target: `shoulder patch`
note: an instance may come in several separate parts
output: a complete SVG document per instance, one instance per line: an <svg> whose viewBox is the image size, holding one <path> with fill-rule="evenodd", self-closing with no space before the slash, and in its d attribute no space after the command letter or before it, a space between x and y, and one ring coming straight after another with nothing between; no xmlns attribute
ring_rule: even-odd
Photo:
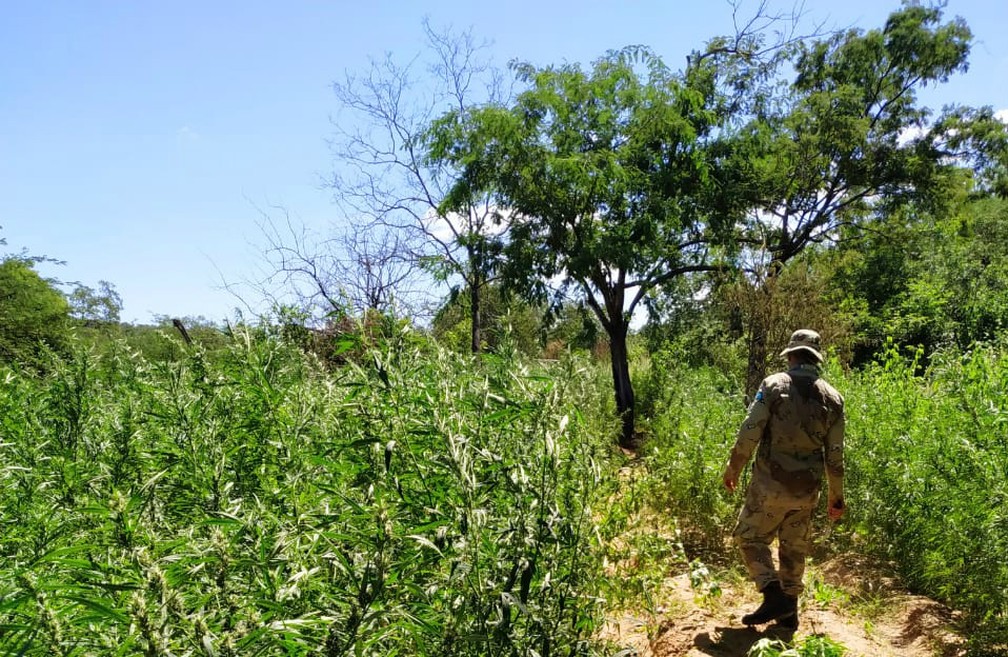
<svg viewBox="0 0 1008 657"><path fill-rule="evenodd" d="M754 401L758 402L762 402L764 397L763 392L764 391L760 390L755 394Z"/></svg>

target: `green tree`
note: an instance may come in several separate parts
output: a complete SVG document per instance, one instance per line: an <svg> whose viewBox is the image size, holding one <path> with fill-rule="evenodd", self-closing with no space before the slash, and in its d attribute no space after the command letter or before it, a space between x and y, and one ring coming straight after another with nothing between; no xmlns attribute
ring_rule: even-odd
<svg viewBox="0 0 1008 657"><path fill-rule="evenodd" d="M940 347L956 345L964 350L977 342L995 339L1008 325L1008 200L995 197L971 198L964 194L948 208L933 212L904 210L887 219L887 229L854 244L843 245L816 259L815 268L833 272L834 286L846 307L855 309L859 343L856 355L858 363L875 358L889 338L902 347L922 347L928 356Z"/></svg>
<svg viewBox="0 0 1008 657"><path fill-rule="evenodd" d="M1008 327L1008 200L995 198L973 200L962 210L941 224L937 242L918 266L916 279L934 277L943 281L948 303L946 310L951 321L954 340L961 347L966 348L975 342L991 340Z"/></svg>
<svg viewBox="0 0 1008 657"><path fill-rule="evenodd" d="M866 223L886 214L892 207L914 197L934 202L943 191L954 164L947 159L999 141L989 113L953 112L926 129L931 110L919 104L915 93L925 85L945 82L950 75L965 70L972 35L960 18L943 23L941 9L911 4L891 14L882 29L848 31L800 45L793 60L794 77L785 96L755 104L754 116L743 131L750 143L733 156L748 160L731 169L741 176L736 182L753 193L753 210L742 242L748 244L746 268L757 283L753 292L766 298L750 305L756 309L772 308L783 300L769 296L773 286L764 283L779 274L782 266L809 246L836 239L840 234L857 239ZM772 327L765 312L747 317L750 331L747 390L753 391L766 372L771 336L796 327ZM998 177L996 162L984 169Z"/></svg>
<svg viewBox="0 0 1008 657"><path fill-rule="evenodd" d="M68 321L69 309L67 301L55 286L43 278L35 271L33 260L21 257L6 257L0 263L0 362L38 365L46 349L61 351L68 347L69 333Z"/></svg>
<svg viewBox="0 0 1008 657"><path fill-rule="evenodd" d="M541 352L542 324L541 310L510 294L499 285L486 285L481 295L481 341L480 350L496 351L503 342L511 341L519 352L527 356L536 356ZM460 290L451 294L435 315L432 325L432 334L440 342L458 351L471 351L471 296L467 290Z"/></svg>
<svg viewBox="0 0 1008 657"><path fill-rule="evenodd" d="M451 212L479 192L495 191L509 214L510 230L505 250L504 278L532 299L551 299L557 306L570 295L591 308L609 339L616 406L622 420L621 444L631 448L635 443L634 395L629 370L627 339L631 316L650 290L681 275L715 268L716 238L732 226L727 194L716 188L717 172L710 147L720 120L710 75L676 75L655 55L644 48L630 48L601 57L588 71L577 65L539 68L526 63L515 67L520 79L528 85L511 106L486 106L471 112L451 112L434 123L431 156L460 168L463 174L446 198L441 210Z"/></svg>
<svg viewBox="0 0 1008 657"><path fill-rule="evenodd" d="M119 322L122 305L122 300L114 285L105 280L99 281L98 290L82 284L77 284L68 296L71 314L74 319L88 326L115 324Z"/></svg>

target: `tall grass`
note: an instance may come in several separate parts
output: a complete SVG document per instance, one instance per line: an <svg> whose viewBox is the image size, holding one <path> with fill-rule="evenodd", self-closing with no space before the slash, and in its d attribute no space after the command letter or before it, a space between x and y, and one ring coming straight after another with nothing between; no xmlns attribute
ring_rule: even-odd
<svg viewBox="0 0 1008 657"><path fill-rule="evenodd" d="M717 369L682 366L683 356L674 349L653 354L648 370L641 373L644 405L648 410L647 431L648 437L643 455L648 474L641 486L640 497L650 505L673 517L684 521L681 527L688 558L693 558L702 553L705 559L725 556L725 530L736 513L735 501L725 493L721 481L722 470L744 410L740 382L734 381Z"/></svg>
<svg viewBox="0 0 1008 657"><path fill-rule="evenodd" d="M599 408L600 396L590 377L571 361L535 373L505 356L481 364L419 345L405 332L331 373L280 339L237 331L229 348L211 355L195 348L182 359L152 364L122 346L99 361L84 348L40 379L12 371L0 371L0 652L27 655L589 655L599 614L596 508L611 486L609 454L615 424Z"/></svg>
<svg viewBox="0 0 1008 657"><path fill-rule="evenodd" d="M910 587L950 603L966 612L975 642L1008 645L1008 467L1008 344L979 345L967 353L949 351L936 355L922 375L915 355L905 359L891 349L880 362L848 380L851 486L848 494L856 533L872 551L893 561Z"/></svg>

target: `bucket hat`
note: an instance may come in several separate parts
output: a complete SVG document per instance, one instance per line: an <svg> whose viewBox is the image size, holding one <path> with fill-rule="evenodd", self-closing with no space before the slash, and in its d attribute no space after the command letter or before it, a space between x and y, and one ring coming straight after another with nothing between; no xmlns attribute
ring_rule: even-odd
<svg viewBox="0 0 1008 657"><path fill-rule="evenodd" d="M817 332L809 329L799 329L791 335L788 345L780 354L782 357L795 351L801 350L805 350L809 352L815 357L817 361L822 362L823 358L821 351L821 337Z"/></svg>

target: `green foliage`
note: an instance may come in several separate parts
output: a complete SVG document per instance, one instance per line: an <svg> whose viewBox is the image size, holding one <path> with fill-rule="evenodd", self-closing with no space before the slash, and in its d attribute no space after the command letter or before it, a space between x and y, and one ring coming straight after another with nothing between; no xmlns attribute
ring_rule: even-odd
<svg viewBox="0 0 1008 657"><path fill-rule="evenodd" d="M721 473L744 409L738 384L712 368L693 368L681 365L675 350L660 351L653 356L647 387L653 397L646 404L654 409L646 422L648 436L643 453L649 476L642 486L644 500L683 521L683 540L690 557L700 553L723 556L725 551L724 532L737 512L732 499L722 490Z"/></svg>
<svg viewBox="0 0 1008 657"><path fill-rule="evenodd" d="M117 360L120 351L127 350L151 362L166 362L186 359L187 348L170 317L157 317L157 324L139 324L92 322L73 327L74 336L83 348L89 348L94 351L96 360ZM226 348L231 343L227 331L201 317L186 317L180 319L193 342L210 356Z"/></svg>
<svg viewBox="0 0 1008 657"><path fill-rule="evenodd" d="M891 14L882 29L850 30L797 44L789 66L779 69L795 77L783 87L771 91L756 87L757 100L726 157L732 164L722 170L756 211L739 239L746 266L773 277L774 267L793 258L810 246L831 238L841 226L865 223L878 216L878 210L896 206L910 198L932 198L944 192L944 180L955 167L945 141L964 131L968 120L929 132L920 130L931 111L918 103L917 92L925 85L945 82L952 74L966 70L972 34L961 20L942 22L942 8L909 4Z"/></svg>
<svg viewBox="0 0 1008 657"><path fill-rule="evenodd" d="M784 196L798 207L812 207L809 226L798 225L801 231L813 229L804 239L809 239L823 222L835 223L840 217L823 216L825 210L856 217L859 209L871 203L870 195L884 193L884 202L891 203L906 189L927 194L927 182L939 164L939 157L927 140L901 140L907 131L920 125L930 111L917 104L916 91L924 85L944 82L954 73L965 71L972 34L960 18L943 24L941 8L908 5L891 14L882 28L866 31L852 30L803 46L795 63L796 75L793 88L799 99L784 122L791 138L780 143L782 148L795 150L782 161L790 162L794 194ZM827 199L808 204L807 194L827 189Z"/></svg>
<svg viewBox="0 0 1008 657"><path fill-rule="evenodd" d="M841 603L849 603L851 599L849 595L844 591L827 583L817 576L813 575L810 582L806 585L806 598L811 600L820 607L827 607Z"/></svg>
<svg viewBox="0 0 1008 657"><path fill-rule="evenodd" d="M596 316L584 304L573 304L567 303L547 314L545 321L546 357L554 357L562 350L569 350L592 351L598 349L600 344L604 342L604 332Z"/></svg>
<svg viewBox="0 0 1008 657"><path fill-rule="evenodd" d="M98 290L80 284L76 285L68 297L72 318L88 326L119 323L122 306L122 300L114 285L104 280L99 282Z"/></svg>
<svg viewBox="0 0 1008 657"><path fill-rule="evenodd" d="M824 635L808 635L802 641L796 641L792 647L783 641L764 637L758 640L747 653L747 657L843 657L847 651L846 647Z"/></svg>
<svg viewBox="0 0 1008 657"><path fill-rule="evenodd" d="M56 288L37 273L30 258L7 257L0 262L0 364L16 363L36 367L43 365L48 350L62 352L69 346L68 303Z"/></svg>
<svg viewBox="0 0 1008 657"><path fill-rule="evenodd" d="M991 107L976 108L951 107L935 123L931 130L947 154L961 163L970 167L972 180L981 195L992 195L1003 199L1008 198L1008 126Z"/></svg>
<svg viewBox="0 0 1008 657"><path fill-rule="evenodd" d="M520 352L528 357L540 354L542 345L541 314L536 308L516 297L507 294L500 286L486 285L481 296L481 334L484 350L495 351L507 335L517 345ZM432 326L432 334L439 343L461 353L471 351L471 315L468 290L451 295L435 316Z"/></svg>
<svg viewBox="0 0 1008 657"><path fill-rule="evenodd" d="M174 324L174 319L166 316L155 316L156 323L152 325L135 325L121 324L120 328L127 345L149 360L155 361L179 358L184 347L178 331ZM224 349L230 345L229 330L201 316L185 316L177 319L181 322L194 344L210 354Z"/></svg>
<svg viewBox="0 0 1008 657"><path fill-rule="evenodd" d="M781 364L779 350L767 348L760 362L754 362L754 351L750 348L761 334L767 345L784 345L795 328L814 327L821 334L831 353L845 363L849 362L854 339L852 327L859 316L836 287L834 280L836 273L827 257L820 254L818 249L811 249L781 267L775 276L757 283L745 276L723 276L713 283L701 303L686 305L687 313L682 313L673 307L679 319L654 316L647 329L652 345L677 352L680 362L698 366L713 366L732 379L744 379L748 368L758 364L760 372L771 371ZM668 325L673 330L663 331Z"/></svg>
<svg viewBox="0 0 1008 657"><path fill-rule="evenodd" d="M974 201L938 224L933 240L915 267L907 302L910 309L923 306L934 310L926 317L941 335L963 349L974 342L989 340L1008 327L1008 201L993 198Z"/></svg>
<svg viewBox="0 0 1008 657"><path fill-rule="evenodd" d="M700 600L709 600L719 598L722 593L721 586L719 582L712 574L708 566L698 559L693 559L689 564L689 575L691 587Z"/></svg>
<svg viewBox="0 0 1008 657"><path fill-rule="evenodd" d="M936 354L923 377L918 375L920 367L916 358L904 358L892 347L881 361L842 384L848 393L850 446L848 507L859 536L875 552L895 562L910 586L949 602L969 613L969 622L986 631L1008 636L1008 567L1002 557L1008 547L1008 526L1002 501L1008 498L1008 446L1005 442L1004 418L1008 417L1008 361L1003 340L991 346L979 346L966 353L950 350Z"/></svg>
<svg viewBox="0 0 1008 657"><path fill-rule="evenodd" d="M519 353L527 357L559 358L567 350L586 352L594 350L602 339L602 330L593 314L584 307L573 304L564 304L554 309L537 307L506 291L500 285L488 285L484 290L481 300L483 324L481 332L484 350L496 352L507 342L514 345ZM470 313L467 293L451 294L435 316L432 326L432 336L442 345L461 353L470 351Z"/></svg>
<svg viewBox="0 0 1008 657"><path fill-rule="evenodd" d="M40 379L5 371L0 377L0 554L0 652L27 655L145 654L272 655L410 654L593 654L592 635L599 618L596 506L610 490L608 456L613 423L595 412L596 386L575 361L531 373L518 361L488 355L482 367L444 352L424 354L405 336L392 339L330 374L300 350L263 331L237 330L226 350L210 353L197 343L173 360L151 362L121 347L99 359L83 348Z"/></svg>
<svg viewBox="0 0 1008 657"><path fill-rule="evenodd" d="M892 214L881 231L817 256L812 266L828 275L833 271L834 305L847 307L857 331L854 363L864 364L881 350L887 337L904 347L922 347L926 358L945 345L967 350L972 343L993 340L1008 327L1008 214L1008 201L994 198L972 199L960 196L939 213L903 211Z"/></svg>
<svg viewBox="0 0 1008 657"><path fill-rule="evenodd" d="M660 287L647 297L645 301L648 312L648 320L640 333L646 337L649 351L656 351L669 344L676 343L684 346L683 356L697 359L693 364L706 364L709 353L703 346L704 335L711 331L720 332L724 323L720 307L711 303L711 289L717 287L721 277L683 276Z"/></svg>

